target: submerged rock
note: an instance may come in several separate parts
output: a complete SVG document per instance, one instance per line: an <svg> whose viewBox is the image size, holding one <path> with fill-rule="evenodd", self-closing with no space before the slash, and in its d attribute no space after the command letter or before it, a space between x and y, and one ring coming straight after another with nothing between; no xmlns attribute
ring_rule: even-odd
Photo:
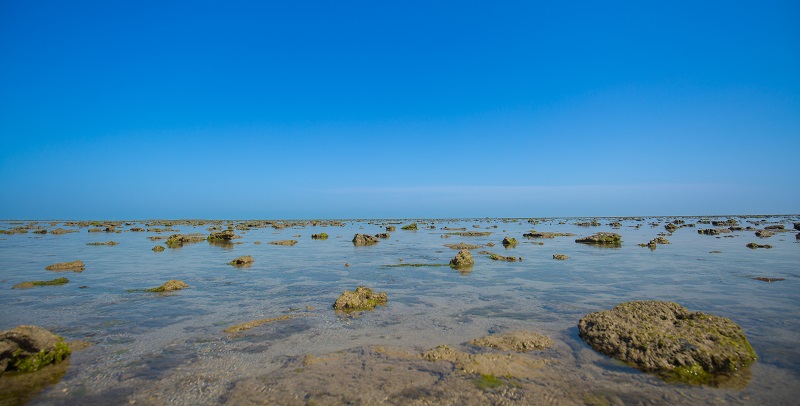
<svg viewBox="0 0 800 406"><path fill-rule="evenodd" d="M372 310L378 305L385 305L388 299L385 291L378 294L374 293L373 289L359 285L353 292L345 290L337 299L333 305L334 309L347 312Z"/></svg>
<svg viewBox="0 0 800 406"><path fill-rule="evenodd" d="M750 242L745 246L751 249L756 249L760 248L771 249L772 247L772 245L766 244L758 244L754 242Z"/></svg>
<svg viewBox="0 0 800 406"><path fill-rule="evenodd" d="M461 250L465 249L470 250L475 249L482 248L482 246L473 244L469 244L465 243L461 242L463 243L453 244L444 244L444 246L453 249Z"/></svg>
<svg viewBox="0 0 800 406"><path fill-rule="evenodd" d="M593 235L581 238L575 240L576 243L592 244L601 245L621 245L622 241L620 235L616 233L601 232Z"/></svg>
<svg viewBox="0 0 800 406"><path fill-rule="evenodd" d="M765 282L770 282L782 281L786 279L784 278L780 278L760 277L754 277L750 279L752 279Z"/></svg>
<svg viewBox="0 0 800 406"><path fill-rule="evenodd" d="M155 252L161 252L165 250L165 248L163 246L157 245L152 248L152 250Z"/></svg>
<svg viewBox="0 0 800 406"><path fill-rule="evenodd" d="M63 338L41 327L25 325L0 333L0 375L7 371L26 372L33 372L51 364L57 364L69 357L71 353L69 346L64 342Z"/></svg>
<svg viewBox="0 0 800 406"><path fill-rule="evenodd" d="M400 228L403 230L418 230L418 226L417 223L411 223Z"/></svg>
<svg viewBox="0 0 800 406"><path fill-rule="evenodd" d="M598 352L623 361L641 370L658 374L663 379L693 384L716 385L756 360L757 356L740 327L729 319L699 312L691 312L676 303L657 301L633 301L618 305L612 309L589 314L579 321L579 336Z"/></svg>
<svg viewBox="0 0 800 406"><path fill-rule="evenodd" d="M47 281L27 281L16 284L11 289L27 289L35 287L44 286L54 286L63 285L69 282L68 278L62 277L61 278L57 278L53 280Z"/></svg>
<svg viewBox="0 0 800 406"><path fill-rule="evenodd" d="M396 227L390 225L385 227L386 232L394 232L396 231Z"/></svg>
<svg viewBox="0 0 800 406"><path fill-rule="evenodd" d="M58 271L69 271L80 272L85 269L85 264L79 260L74 261L58 263L49 265L45 267L45 270Z"/></svg>
<svg viewBox="0 0 800 406"><path fill-rule="evenodd" d="M113 241L108 241L106 242L95 242L85 244L88 246L112 246L117 245L120 243Z"/></svg>
<svg viewBox="0 0 800 406"><path fill-rule="evenodd" d="M461 249L456 255L450 262L451 266L458 269L470 267L474 265L474 261L471 254L469 250L465 249Z"/></svg>
<svg viewBox="0 0 800 406"><path fill-rule="evenodd" d="M553 259L560 260L565 260L571 258L567 255L563 254L553 254Z"/></svg>
<svg viewBox="0 0 800 406"><path fill-rule="evenodd" d="M499 254L488 252L485 253L488 254L490 259L498 261L516 262L518 257L510 256L507 257Z"/></svg>
<svg viewBox="0 0 800 406"><path fill-rule="evenodd" d="M189 287L187 284L180 280L169 280L160 286L155 288L145 289L146 292L167 292L179 290Z"/></svg>
<svg viewBox="0 0 800 406"><path fill-rule="evenodd" d="M551 239L560 236L574 236L574 234L570 233L545 232L538 232L533 230L528 233L523 234L523 237L528 238L546 238Z"/></svg>
<svg viewBox="0 0 800 406"><path fill-rule="evenodd" d="M441 345L420 354L420 358L433 362L442 361L451 362L457 370L464 374L475 374L494 377L499 376L515 378L529 378L537 370L545 366L547 361L514 354L488 353L472 354L457 350L445 345Z"/></svg>
<svg viewBox="0 0 800 406"><path fill-rule="evenodd" d="M261 325L278 321L288 320L300 316L297 314L292 315L284 315L270 318L255 320L239 324L227 328L223 331L230 334L242 332Z"/></svg>
<svg viewBox="0 0 800 406"><path fill-rule="evenodd" d="M245 256L242 256L235 259L229 263L230 265L239 266L251 265L254 261L253 257L249 255Z"/></svg>
<svg viewBox="0 0 800 406"><path fill-rule="evenodd" d="M553 341L548 337L538 333L530 331L514 331L502 334L494 334L469 341L468 344L476 346L494 348L503 351L527 352L533 350L539 350L544 349L552 345Z"/></svg>
<svg viewBox="0 0 800 406"><path fill-rule="evenodd" d="M274 245L287 246L294 246L299 241L295 240L279 240L277 241L272 241L268 243Z"/></svg>
<svg viewBox="0 0 800 406"><path fill-rule="evenodd" d="M355 234L355 235L352 241L354 245L359 246L373 245L378 243L379 239L371 235L365 234Z"/></svg>
<svg viewBox="0 0 800 406"><path fill-rule="evenodd" d="M329 238L328 234L323 232L323 233L316 234L312 234L311 238L313 239L320 240L325 240Z"/></svg>
<svg viewBox="0 0 800 406"><path fill-rule="evenodd" d="M386 233L380 233L375 235L376 238L385 239L386 239L390 238L390 234Z"/></svg>

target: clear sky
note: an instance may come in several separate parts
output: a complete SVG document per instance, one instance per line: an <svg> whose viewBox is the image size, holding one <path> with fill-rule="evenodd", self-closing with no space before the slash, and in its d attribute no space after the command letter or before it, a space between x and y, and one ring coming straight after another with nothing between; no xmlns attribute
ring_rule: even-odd
<svg viewBox="0 0 800 406"><path fill-rule="evenodd" d="M0 1L0 219L30 219L493 217L743 214L800 213L800 1L632 1L628 2L312 1Z"/></svg>

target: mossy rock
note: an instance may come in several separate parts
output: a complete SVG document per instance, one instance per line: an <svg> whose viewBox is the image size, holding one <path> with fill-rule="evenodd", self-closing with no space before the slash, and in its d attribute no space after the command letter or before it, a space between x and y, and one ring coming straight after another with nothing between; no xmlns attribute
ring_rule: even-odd
<svg viewBox="0 0 800 406"><path fill-rule="evenodd" d="M85 269L85 264L79 260L68 262L63 262L49 265L45 267L45 270L58 271L69 271L80 272Z"/></svg>
<svg viewBox="0 0 800 406"><path fill-rule="evenodd" d="M350 312L357 311L373 310L377 305L385 305L388 299L386 292L375 294L372 288L362 286L358 286L354 291L349 291L345 290L337 299L333 305L333 308L338 311Z"/></svg>
<svg viewBox="0 0 800 406"><path fill-rule="evenodd" d="M377 244L380 240L376 237L371 235L365 234L355 234L355 235L352 241L355 246L364 246Z"/></svg>
<svg viewBox="0 0 800 406"><path fill-rule="evenodd" d="M730 381L736 381L736 375L757 360L757 356L740 326L729 319L699 312L691 312L676 303L657 301L635 301L620 304L612 309L590 314L581 319L578 326L580 337L598 352L625 362L635 368L656 374L663 379L690 384L718 386Z"/></svg>
<svg viewBox="0 0 800 406"><path fill-rule="evenodd" d="M311 238L317 240L325 240L329 238L329 236L328 234L323 232L323 233L316 234L312 234Z"/></svg>
<svg viewBox="0 0 800 406"><path fill-rule="evenodd" d="M518 240L517 242L516 238L511 238L507 236L502 240L502 245L504 245L506 247L513 247L517 245L518 245Z"/></svg>
<svg viewBox="0 0 800 406"><path fill-rule="evenodd" d="M58 278L48 281L27 281L16 284L11 289L27 289L35 287L46 286L54 286L63 285L69 282L68 278L62 277Z"/></svg>
<svg viewBox="0 0 800 406"><path fill-rule="evenodd" d="M566 260L570 258L568 255L562 254L553 254L553 259L560 260Z"/></svg>
<svg viewBox="0 0 800 406"><path fill-rule="evenodd" d="M13 371L23 373L33 372L51 364L58 364L70 356L71 350L61 337L43 328L35 326L19 326L0 334L0 376L6 371Z"/></svg>
<svg viewBox="0 0 800 406"><path fill-rule="evenodd" d="M619 246L622 242L620 234L614 233L601 232L590 236L581 238L575 240L576 243L591 244L600 245L615 246Z"/></svg>
<svg viewBox="0 0 800 406"><path fill-rule="evenodd" d="M418 230L418 226L417 223L411 223L400 228L403 230Z"/></svg>
<svg viewBox="0 0 800 406"><path fill-rule="evenodd" d="M474 260L469 250L465 249L461 249L457 255L450 261L450 265L454 268L458 269L462 269L472 267L474 264Z"/></svg>
<svg viewBox="0 0 800 406"><path fill-rule="evenodd" d="M242 256L235 259L229 263L230 265L239 266L247 266L251 265L254 261L253 257L249 255L245 256Z"/></svg>
<svg viewBox="0 0 800 406"><path fill-rule="evenodd" d="M162 285L158 287L146 289L143 291L148 292L154 292L158 293L169 292L183 289L189 286L181 280L169 280Z"/></svg>
<svg viewBox="0 0 800 406"><path fill-rule="evenodd" d="M161 252L165 250L166 249L162 246L159 245L155 246L151 249L155 252Z"/></svg>

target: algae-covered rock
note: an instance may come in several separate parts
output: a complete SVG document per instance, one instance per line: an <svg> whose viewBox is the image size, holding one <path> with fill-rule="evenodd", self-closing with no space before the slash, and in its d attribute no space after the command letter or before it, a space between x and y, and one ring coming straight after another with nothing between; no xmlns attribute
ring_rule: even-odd
<svg viewBox="0 0 800 406"><path fill-rule="evenodd" d="M576 243L592 244L599 245L607 245L616 246L621 245L622 241L620 235L616 233L601 232L593 235L581 238L575 240Z"/></svg>
<svg viewBox="0 0 800 406"><path fill-rule="evenodd" d="M668 223L665 227L666 230L671 233L680 228L680 227L672 223Z"/></svg>
<svg viewBox="0 0 800 406"><path fill-rule="evenodd" d="M444 246L453 249L461 250L465 249L469 250L482 248L482 246L473 244L469 244L465 243L461 242L463 243L453 244L444 244Z"/></svg>
<svg viewBox="0 0 800 406"><path fill-rule="evenodd" d="M67 271L80 272L85 269L85 264L79 260L74 261L58 263L49 265L45 267L45 270L58 271Z"/></svg>
<svg viewBox="0 0 800 406"><path fill-rule="evenodd" d="M328 234L323 232L323 233L316 234L312 234L311 238L314 239L320 240L324 240L329 238Z"/></svg>
<svg viewBox="0 0 800 406"><path fill-rule="evenodd" d="M71 350L61 337L41 327L25 325L0 333L0 375L7 371L28 372L33 372L51 364L57 364L69 357Z"/></svg>
<svg viewBox="0 0 800 406"><path fill-rule="evenodd" d="M161 252L165 250L165 248L163 246L157 245L152 248L152 250L155 252Z"/></svg>
<svg viewBox="0 0 800 406"><path fill-rule="evenodd" d="M272 241L268 243L272 245L289 246L294 246L299 241L295 240L279 240L277 241Z"/></svg>
<svg viewBox="0 0 800 406"><path fill-rule="evenodd" d="M488 353L472 354L457 350L445 345L441 345L420 354L420 358L433 362L442 361L451 362L457 371L466 374L474 374L522 378L528 378L538 370L547 364L546 360L528 358L515 354Z"/></svg>
<svg viewBox="0 0 800 406"><path fill-rule="evenodd" d="M553 254L553 259L560 260L565 260L571 258L567 255L563 254Z"/></svg>
<svg viewBox="0 0 800 406"><path fill-rule="evenodd" d="M513 331L502 334L494 334L469 341L468 344L480 347L485 347L494 348L503 351L527 352L533 350L539 350L544 349L552 345L553 341L548 337L538 333L530 331Z"/></svg>
<svg viewBox="0 0 800 406"><path fill-rule="evenodd" d="M360 246L373 245L378 243L379 239L374 236L366 234L355 234L355 235L352 241L355 246Z"/></svg>
<svg viewBox="0 0 800 406"><path fill-rule="evenodd" d="M633 301L618 305L612 309L589 314L579 321L579 336L598 352L623 361L643 371L655 373L664 379L692 384L716 385L755 361L757 357L740 326L729 319L699 312L691 312L676 303L657 301Z"/></svg>
<svg viewBox="0 0 800 406"><path fill-rule="evenodd" d="M117 245L120 243L113 241L108 241L106 242L95 242L85 244L88 246L112 246Z"/></svg>
<svg viewBox="0 0 800 406"><path fill-rule="evenodd" d="M502 245L506 246L504 247L509 247L509 246L513 247L517 245L518 245L518 240L517 242L516 238L506 236L502 241Z"/></svg>
<svg viewBox="0 0 800 406"><path fill-rule="evenodd" d="M239 266L246 266L251 265L254 261L253 257L249 255L245 256L242 256L235 259L229 263L230 265Z"/></svg>
<svg viewBox="0 0 800 406"><path fill-rule="evenodd" d="M169 280L162 285L158 287L147 289L144 291L149 292L167 292L180 290L189 286L181 280Z"/></svg>
<svg viewBox="0 0 800 406"><path fill-rule="evenodd" d="M490 259L498 261L515 262L517 261L517 257L511 256L504 256L499 254L488 252L486 252L489 256Z"/></svg>
<svg viewBox="0 0 800 406"><path fill-rule="evenodd" d="M465 249L461 249L456 255L450 262L450 265L455 268L460 269L466 268L470 267L474 265L474 260L469 250Z"/></svg>
<svg viewBox="0 0 800 406"><path fill-rule="evenodd" d="M377 238L382 239L386 239L390 238L390 234L388 233L379 233L374 236Z"/></svg>
<svg viewBox="0 0 800 406"><path fill-rule="evenodd" d="M385 305L388 299L385 291L378 294L374 293L373 289L359 285L354 291L345 291L338 297L333 306L334 309L347 312L358 311L372 310L378 305Z"/></svg>
<svg viewBox="0 0 800 406"><path fill-rule="evenodd" d="M394 232L396 231L396 227L390 225L385 227L386 232Z"/></svg>
<svg viewBox="0 0 800 406"><path fill-rule="evenodd" d="M200 234L191 234L187 235L183 234L172 234L165 242L168 248L181 248L184 244L200 242L208 239L206 237Z"/></svg>
<svg viewBox="0 0 800 406"><path fill-rule="evenodd" d="M207 241L212 242L228 241L232 240L235 236L234 230L230 229L212 233L207 237Z"/></svg>
<svg viewBox="0 0 800 406"><path fill-rule="evenodd" d="M16 284L11 289L27 289L35 287L44 286L54 286L63 285L69 282L68 278L62 277L61 278L57 278L53 280L47 281L27 281Z"/></svg>
<svg viewBox="0 0 800 406"><path fill-rule="evenodd" d="M765 230L759 230L755 232L755 235L758 237L762 238L766 238L770 237L774 235L774 232L769 230Z"/></svg>
<svg viewBox="0 0 800 406"><path fill-rule="evenodd" d="M560 236L574 236L574 234L570 233L546 232L540 232L533 230L528 233L523 234L523 237L536 239L537 238L546 238L551 239Z"/></svg>
<svg viewBox="0 0 800 406"><path fill-rule="evenodd" d="M417 223L411 223L400 228L403 230L418 230L418 226Z"/></svg>
<svg viewBox="0 0 800 406"><path fill-rule="evenodd" d="M772 248L772 245L766 244L758 244L754 242L750 242L745 246L752 249L756 249L761 248L768 249Z"/></svg>

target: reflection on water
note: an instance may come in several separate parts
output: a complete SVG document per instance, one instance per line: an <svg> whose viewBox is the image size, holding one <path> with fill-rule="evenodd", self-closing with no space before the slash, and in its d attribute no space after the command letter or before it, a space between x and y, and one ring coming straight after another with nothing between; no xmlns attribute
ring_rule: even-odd
<svg viewBox="0 0 800 406"><path fill-rule="evenodd" d="M754 231L742 230L719 236L701 235L692 227L666 233L664 226L673 218L622 219L620 228L575 226L592 219L518 220L418 220L417 232L399 228L414 221L347 221L340 227L248 224L249 230L237 229L237 242L185 244L182 248L153 252L153 232L127 232L131 228L164 227L137 223L116 225L118 246L98 248L84 245L98 239L81 227L76 233L0 235L0 330L36 323L71 340L84 339L96 345L75 353L63 379L34 397L35 403L235 403L255 396L278 401L295 396L348 401L346 390L396 402L510 401L523 404L527 401L685 403L785 403L797 396L800 368L798 311L800 246L791 232L778 232L767 240L772 250L750 250L744 245L755 240ZM597 354L578 338L575 325L587 313L608 309L625 300L673 300L687 308L730 318L742 326L761 359L753 366L751 384L739 391L668 384ZM544 353L530 356L548 359L547 376L539 381L504 382L495 392L475 388L474 378L444 371L445 367L397 354L415 354L441 344L457 347L476 337L512 330L533 330L550 336L557 343ZM506 235L521 242L502 251L505 256L524 259L516 262L495 261L473 249L474 267L459 271L446 266L458 251L444 246L463 239L441 238L451 230L477 230L488 235L463 236L464 242L497 250ZM361 285L388 292L388 304L370 312L340 318L331 307L339 293ZM21 291L10 288L21 281L46 279L45 265L77 259L87 264L84 272L71 274L69 284ZM603 231L621 233L623 244L615 248L575 243L575 239ZM384 391L347 377L348 365L374 365L373 382L383 382ZM126 290L157 287L170 279L182 279L190 288L168 294L131 293ZM374 246L354 247L351 241L355 233L382 234L391 222L399 227ZM305 317L283 318L231 336L224 329L250 321L301 313ZM672 243L653 250L641 246L662 233ZM183 233L208 233L206 225L172 224ZM529 240L521 237L531 231L575 234ZM254 257L251 267L237 268L228 263L245 254ZM301 363L307 353L331 360L308 367ZM762 218L743 218L738 223L763 229ZM292 247L255 242L297 239ZM792 228L793 216L768 218ZM311 234L328 233L328 240L311 240ZM62 222L41 226L77 229ZM752 277L784 278L770 284ZM403 383L401 369L416 384ZM553 254L569 255L568 260L553 260ZM320 381L331 374L343 377L339 380ZM2 230L20 226L0 222ZM264 387L277 388L267 397Z"/></svg>

